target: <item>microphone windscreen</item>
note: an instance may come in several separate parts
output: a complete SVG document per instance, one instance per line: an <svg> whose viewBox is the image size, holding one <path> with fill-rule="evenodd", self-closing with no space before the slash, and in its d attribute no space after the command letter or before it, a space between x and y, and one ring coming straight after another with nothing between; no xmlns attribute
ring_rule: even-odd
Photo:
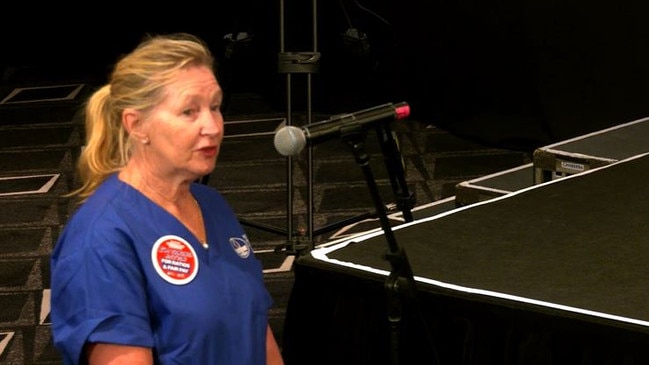
<svg viewBox="0 0 649 365"><path fill-rule="evenodd" d="M279 153L284 156L290 156L298 154L303 150L307 143L306 136L302 129L294 126L284 126L275 132L274 141L274 146Z"/></svg>

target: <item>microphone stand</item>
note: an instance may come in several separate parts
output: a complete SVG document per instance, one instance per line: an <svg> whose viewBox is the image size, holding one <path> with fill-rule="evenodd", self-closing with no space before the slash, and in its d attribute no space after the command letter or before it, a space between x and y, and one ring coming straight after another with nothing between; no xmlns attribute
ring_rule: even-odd
<svg viewBox="0 0 649 365"><path fill-rule="evenodd" d="M389 123L380 123L375 129L381 149L393 192L395 197L397 209L401 211L404 218L405 222L412 222L414 219L412 212L416 200L414 192L410 192L406 181L404 166L398 146L397 142ZM318 235L370 218L376 218L376 213L368 212L363 214L344 220L322 227L314 231L314 235Z"/></svg>
<svg viewBox="0 0 649 365"><path fill-rule="evenodd" d="M416 303L416 283L404 249L398 245L385 210L378 188L369 164L369 156L365 150L364 142L366 135L363 129L358 125L351 124L341 127L341 140L351 147L356 162L361 168L375 206L376 212L379 219L388 244L388 251L385 257L390 263L392 270L385 283L385 287L387 298L387 317L390 327L390 347L391 365L399 364L400 355L399 350L403 307L402 298L412 303Z"/></svg>
<svg viewBox="0 0 649 365"><path fill-rule="evenodd" d="M405 222L411 222L414 220L412 210L415 204L415 199L414 192L409 192L407 183L405 177L404 167L400 152L395 138L389 123L382 123L375 129L379 139L384 160L388 173L398 209L402 212Z"/></svg>

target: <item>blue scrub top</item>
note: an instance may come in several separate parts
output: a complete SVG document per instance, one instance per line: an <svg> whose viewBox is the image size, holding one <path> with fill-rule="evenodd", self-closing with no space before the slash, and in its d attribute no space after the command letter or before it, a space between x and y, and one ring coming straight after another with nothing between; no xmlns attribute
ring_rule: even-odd
<svg viewBox="0 0 649 365"><path fill-rule="evenodd" d="M70 219L56 244L51 259L51 310L54 344L61 353L66 364L84 364L83 347L88 341L148 347L153 348L155 364L265 364L267 312L273 303L264 284L262 266L254 254L248 239L231 208L214 188L194 183L190 189L201 206L210 247L205 250L188 229L173 216L112 174Z"/></svg>

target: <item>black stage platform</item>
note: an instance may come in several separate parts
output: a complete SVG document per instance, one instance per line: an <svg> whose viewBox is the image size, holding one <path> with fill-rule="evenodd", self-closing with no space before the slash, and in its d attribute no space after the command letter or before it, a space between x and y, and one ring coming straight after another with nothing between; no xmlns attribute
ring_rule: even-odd
<svg viewBox="0 0 649 365"><path fill-rule="evenodd" d="M641 155L582 173L524 189L510 195L442 213L393 228L397 243L405 249L417 281L419 309L405 297L395 303L403 306L402 333L391 332L387 320L388 291L383 288L392 266L384 257L389 247L382 231L316 249L296 260L295 284L287 312L284 347L287 364L394 364L390 356L398 351L401 364L452 364L649 364L649 223L649 156ZM391 333L401 338L399 346L389 340Z"/></svg>

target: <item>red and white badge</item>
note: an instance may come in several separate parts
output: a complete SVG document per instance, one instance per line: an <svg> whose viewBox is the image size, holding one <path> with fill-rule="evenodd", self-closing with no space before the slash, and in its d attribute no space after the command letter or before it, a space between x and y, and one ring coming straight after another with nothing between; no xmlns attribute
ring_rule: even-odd
<svg viewBox="0 0 649 365"><path fill-rule="evenodd" d="M163 279L172 284L179 285L183 285L192 281L197 274L199 267L199 262L195 251L189 242L178 236L172 235L167 235L158 239L153 246L151 253L152 262L157 272Z"/></svg>

